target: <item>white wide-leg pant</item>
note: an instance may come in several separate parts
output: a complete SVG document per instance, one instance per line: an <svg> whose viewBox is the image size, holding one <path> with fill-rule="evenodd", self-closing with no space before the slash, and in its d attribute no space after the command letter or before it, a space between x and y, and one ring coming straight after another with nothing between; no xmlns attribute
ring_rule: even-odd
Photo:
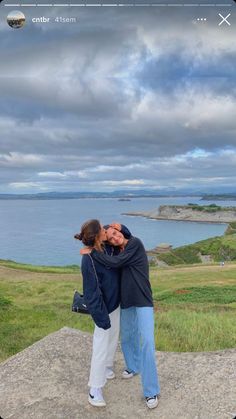
<svg viewBox="0 0 236 419"><path fill-rule="evenodd" d="M120 306L115 310L109 314L111 325L109 329L105 330L96 326L95 327L93 337L93 344L90 374L88 385L89 387L93 387L100 388L104 386L107 380L106 377L106 368L112 368L117 347L118 343L120 327Z"/></svg>

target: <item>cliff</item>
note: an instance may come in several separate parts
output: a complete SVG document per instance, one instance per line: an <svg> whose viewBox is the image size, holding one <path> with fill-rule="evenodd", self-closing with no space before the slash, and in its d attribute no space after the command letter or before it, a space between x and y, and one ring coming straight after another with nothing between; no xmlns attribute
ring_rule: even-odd
<svg viewBox="0 0 236 419"><path fill-rule="evenodd" d="M136 216L140 216L153 219L162 220L188 221L197 222L222 223L236 222L236 207L219 207L213 204L209 206L205 206L191 205L181 206L163 205L158 208L149 211L133 212L124 213L125 215Z"/></svg>

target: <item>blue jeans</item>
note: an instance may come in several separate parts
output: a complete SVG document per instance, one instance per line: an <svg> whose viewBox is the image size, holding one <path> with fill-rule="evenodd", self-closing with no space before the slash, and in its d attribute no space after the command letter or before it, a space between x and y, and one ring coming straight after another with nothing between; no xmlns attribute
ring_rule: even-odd
<svg viewBox="0 0 236 419"><path fill-rule="evenodd" d="M154 329L154 320L153 307L129 307L131 308L121 310L121 344L126 364L127 370L137 373L141 373L141 377L144 397L151 397L160 393L160 389L155 354Z"/></svg>

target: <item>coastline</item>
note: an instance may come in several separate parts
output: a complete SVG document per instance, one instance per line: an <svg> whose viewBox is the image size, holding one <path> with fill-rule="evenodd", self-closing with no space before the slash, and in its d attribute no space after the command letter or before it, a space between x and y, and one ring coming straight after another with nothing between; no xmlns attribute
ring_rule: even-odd
<svg viewBox="0 0 236 419"><path fill-rule="evenodd" d="M149 219L171 221L198 222L202 223L221 224L228 224L236 221L236 207L218 207L190 206L163 205L159 207L148 211L128 212L122 213L122 215L133 216L139 216L144 217Z"/></svg>
<svg viewBox="0 0 236 419"><path fill-rule="evenodd" d="M224 224L228 225L228 224L233 221L221 221L209 220L191 219L187 219L173 218L157 216L156 217L152 216L150 216L138 213L122 213L122 215L130 216L135 217L142 217L155 220L164 221L168 221L191 222L195 222L205 224Z"/></svg>

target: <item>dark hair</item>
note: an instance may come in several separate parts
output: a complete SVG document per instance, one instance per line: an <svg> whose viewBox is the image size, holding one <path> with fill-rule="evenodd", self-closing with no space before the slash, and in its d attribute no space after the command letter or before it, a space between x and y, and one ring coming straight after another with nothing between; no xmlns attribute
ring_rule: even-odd
<svg viewBox="0 0 236 419"><path fill-rule="evenodd" d="M80 233L74 235L74 238L79 240L82 241L85 246L87 246L92 247L98 244L97 240L98 236L101 231L101 226L99 221L95 219L93 219L86 222L81 226L81 230Z"/></svg>

